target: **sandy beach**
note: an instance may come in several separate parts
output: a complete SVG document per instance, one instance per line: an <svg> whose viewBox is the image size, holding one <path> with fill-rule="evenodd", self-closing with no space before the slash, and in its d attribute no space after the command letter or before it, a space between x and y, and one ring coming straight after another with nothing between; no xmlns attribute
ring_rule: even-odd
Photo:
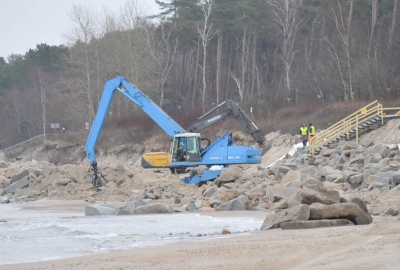
<svg viewBox="0 0 400 270"><path fill-rule="evenodd" d="M371 225L325 228L302 230L285 230L277 229L257 232L250 235L230 237L222 239L204 240L200 237L193 241L189 242L169 244L154 247L150 247L56 260L19 264L1 265L0 269L397 269L400 262L400 217L375 216ZM87 203L83 201L58 201L42 200L21 205L25 209L82 211ZM217 216L251 216L258 217L267 215L267 212L253 211L241 211L239 212L215 212L202 214Z"/></svg>

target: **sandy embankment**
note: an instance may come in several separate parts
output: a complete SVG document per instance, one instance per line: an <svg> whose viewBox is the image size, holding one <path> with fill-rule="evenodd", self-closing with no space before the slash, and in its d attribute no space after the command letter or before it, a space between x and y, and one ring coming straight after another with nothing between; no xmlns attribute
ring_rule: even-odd
<svg viewBox="0 0 400 270"><path fill-rule="evenodd" d="M397 269L400 264L400 217L379 217L374 217L374 221L371 225L284 231L280 229L258 232L251 235L204 241L200 239L191 242L168 244L163 246L140 248L131 250L106 253L59 260L0 266L0 269L248 269ZM45 201L38 201L27 204L24 208L34 209L79 211L83 209L87 202ZM267 213L246 211L245 212L211 213L215 216L244 216L254 215L258 217Z"/></svg>

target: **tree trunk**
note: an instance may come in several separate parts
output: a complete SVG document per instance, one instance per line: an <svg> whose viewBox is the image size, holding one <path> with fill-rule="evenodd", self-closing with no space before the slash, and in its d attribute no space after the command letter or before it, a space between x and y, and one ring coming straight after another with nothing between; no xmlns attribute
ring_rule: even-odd
<svg viewBox="0 0 400 270"><path fill-rule="evenodd" d="M201 92L202 104L202 113L205 113L206 100L207 86L206 77L206 73L207 61L206 63L207 55L207 46L203 44L203 57L202 72L202 76L203 88Z"/></svg>
<svg viewBox="0 0 400 270"><path fill-rule="evenodd" d="M320 31L320 38L318 54L318 58L319 60L324 46L324 38L326 34L325 32L326 30L326 20L325 13L323 13L322 16L322 23Z"/></svg>
<svg viewBox="0 0 400 270"><path fill-rule="evenodd" d="M394 0L392 23L391 26L389 33L388 47L388 51L390 52L392 48L394 32L395 30L396 22L397 12L398 0Z"/></svg>
<svg viewBox="0 0 400 270"><path fill-rule="evenodd" d="M241 104L243 108L245 108L246 100L246 87L245 82L247 67L247 54L248 46L246 46L247 34L247 26L244 27L244 28L242 44L241 71L241 84L240 82L241 88L240 92Z"/></svg>
<svg viewBox="0 0 400 270"><path fill-rule="evenodd" d="M222 50L222 35L221 31L218 31L218 35L217 36L218 40L217 47L217 54L216 81L216 99L218 105L220 102L220 88L221 74Z"/></svg>
<svg viewBox="0 0 400 270"><path fill-rule="evenodd" d="M88 109L89 119L89 123L92 123L93 118L94 120L95 114L94 116L93 100L91 88L91 77L90 75L91 67L89 59L89 51L88 46L90 45L85 45L85 49L86 73L86 92L88 100Z"/></svg>
<svg viewBox="0 0 400 270"><path fill-rule="evenodd" d="M250 99L253 100L254 100L254 95L255 89L254 91L255 86L256 72L257 68L256 63L257 63L256 58L256 54L257 48L256 43L257 45L257 36L255 31L254 34L253 45L252 70L251 78L250 95Z"/></svg>
<svg viewBox="0 0 400 270"><path fill-rule="evenodd" d="M192 91L192 97L191 108L193 109L195 105L197 90L197 79L199 63L200 53L200 37L198 37L198 40L197 45L198 43L197 50L196 59L194 77Z"/></svg>
<svg viewBox="0 0 400 270"><path fill-rule="evenodd" d="M40 71L38 71L39 82L40 84L41 96L42 114L43 130L43 134L46 135L46 101L45 90L44 83L43 83Z"/></svg>
<svg viewBox="0 0 400 270"><path fill-rule="evenodd" d="M378 6L377 8L378 2L378 0L372 0L372 6L371 23L371 31L369 44L368 51L369 56L371 53L372 48L375 34L375 30L377 21L377 14Z"/></svg>
<svg viewBox="0 0 400 270"><path fill-rule="evenodd" d="M354 4L354 0L351 0L350 5L349 16L348 20L348 24L346 36L346 41L347 39L346 46L347 66L348 67L349 87L350 97L351 95L352 100L354 100L354 93L352 81L352 69L350 59L350 35L352 23L353 14Z"/></svg>

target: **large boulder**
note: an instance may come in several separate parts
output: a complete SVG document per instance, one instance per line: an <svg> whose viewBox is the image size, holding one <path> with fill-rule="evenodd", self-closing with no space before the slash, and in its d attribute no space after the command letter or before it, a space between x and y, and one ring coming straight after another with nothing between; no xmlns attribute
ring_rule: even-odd
<svg viewBox="0 0 400 270"><path fill-rule="evenodd" d="M370 154L366 154L364 160L364 165L366 165L372 163L378 163L382 158L382 156L378 153L368 153Z"/></svg>
<svg viewBox="0 0 400 270"><path fill-rule="evenodd" d="M267 216L263 223L261 227L261 230L265 230L277 228L280 228L280 226L283 222L292 221L304 221L309 219L310 215L310 209L308 205L303 204L278 212L276 212Z"/></svg>
<svg viewBox="0 0 400 270"><path fill-rule="evenodd" d="M352 203L353 203L357 204L360 209L361 212L359 214L356 219L357 224L370 224L373 220L364 201L358 197L349 195L341 197L341 202Z"/></svg>
<svg viewBox="0 0 400 270"><path fill-rule="evenodd" d="M338 191L334 190L328 190L324 188L319 188L317 187L313 188L307 187L303 187L301 190L301 203L310 205L314 203L319 203L328 205L330 204L339 203L340 201L340 196Z"/></svg>
<svg viewBox="0 0 400 270"><path fill-rule="evenodd" d="M11 176L10 183L11 184L18 181L24 177L28 176L29 175L29 171L28 170L24 170Z"/></svg>
<svg viewBox="0 0 400 270"><path fill-rule="evenodd" d="M117 215L118 211L118 209L117 207L110 204L99 204L95 205L87 205L85 208L85 216L110 215Z"/></svg>
<svg viewBox="0 0 400 270"><path fill-rule="evenodd" d="M283 186L277 185L275 186L268 186L266 192L270 202L273 203L277 202L283 199L285 200L290 198L296 195L296 194L300 189L299 187L295 186Z"/></svg>
<svg viewBox="0 0 400 270"><path fill-rule="evenodd" d="M0 175L0 187L5 187L4 183L8 182L7 183L6 185L8 186L10 183L9 184L9 179L7 177Z"/></svg>
<svg viewBox="0 0 400 270"><path fill-rule="evenodd" d="M246 194L250 199L254 199L265 196L266 194L265 184L261 184L257 186L246 192Z"/></svg>
<svg viewBox="0 0 400 270"><path fill-rule="evenodd" d="M193 201L191 201L186 205L185 210L189 212L195 212L197 210L196 203Z"/></svg>
<svg viewBox="0 0 400 270"><path fill-rule="evenodd" d="M220 174L220 176L216 179L215 183L216 185L220 185L221 183L234 181L241 178L243 174L243 170L241 167L237 166L230 166L222 171Z"/></svg>
<svg viewBox="0 0 400 270"><path fill-rule="evenodd" d="M241 210L248 210L248 204L249 198L245 195L243 195L239 197L222 204L215 209L217 211L222 211Z"/></svg>
<svg viewBox="0 0 400 270"><path fill-rule="evenodd" d="M281 230L299 229L303 229L320 228L324 227L345 226L350 226L355 224L350 221L351 220L343 219L326 219L322 220L316 220L298 221L294 221L284 222L280 224Z"/></svg>
<svg viewBox="0 0 400 270"><path fill-rule="evenodd" d="M217 186L211 186L207 187L205 190L204 189L202 193L203 197L211 197L211 195L212 195L217 192L218 192L218 190Z"/></svg>
<svg viewBox="0 0 400 270"><path fill-rule="evenodd" d="M135 209L135 213L138 214L152 214L169 213L173 213L174 211L174 210L171 205L164 204L158 203L154 203L156 204L150 204L142 206L140 206Z"/></svg>
<svg viewBox="0 0 400 270"><path fill-rule="evenodd" d="M29 178L30 177L26 176L21 179L13 183L5 188L6 192L9 193L14 193L17 188L22 189L25 187L27 187L29 184Z"/></svg>
<svg viewBox="0 0 400 270"><path fill-rule="evenodd" d="M385 145L381 143L377 144L371 147L374 148L383 158L387 158L385 157L389 156L390 152L389 147L388 147Z"/></svg>
<svg viewBox="0 0 400 270"><path fill-rule="evenodd" d="M57 179L53 181L52 186L54 187L61 186L65 186L71 182L72 180L68 178L60 178L62 179Z"/></svg>
<svg viewBox="0 0 400 270"><path fill-rule="evenodd" d="M135 209L138 207L150 204L153 202L149 199L137 199L133 201L129 201L125 206L120 208L119 214L135 214Z"/></svg>
<svg viewBox="0 0 400 270"><path fill-rule="evenodd" d="M310 219L314 220L327 219L347 219L351 221L356 225L361 225L370 224L373 218L366 213L355 203L338 203L330 205L324 205L319 203L315 203L310 206Z"/></svg>
<svg viewBox="0 0 400 270"><path fill-rule="evenodd" d="M281 179L281 183L285 184L286 183L290 182L292 183L299 184L302 180L301 174L300 171L295 171L291 170Z"/></svg>

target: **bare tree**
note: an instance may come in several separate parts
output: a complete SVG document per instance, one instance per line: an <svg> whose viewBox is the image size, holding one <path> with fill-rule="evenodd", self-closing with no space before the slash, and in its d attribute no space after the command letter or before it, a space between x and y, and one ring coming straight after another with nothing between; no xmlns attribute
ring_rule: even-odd
<svg viewBox="0 0 400 270"><path fill-rule="evenodd" d="M204 0L199 3L204 15L203 25L198 24L197 29L200 36L203 52L202 75L203 89L201 90L202 106L203 113L205 112L207 88L206 80L207 56L207 48L210 41L216 33L212 28L212 23L209 22L210 17L212 10L214 6L214 0Z"/></svg>
<svg viewBox="0 0 400 270"><path fill-rule="evenodd" d="M74 24L69 33L66 33L65 36L70 43L75 45L74 47L76 51L75 53L71 53L69 60L73 65L77 67L79 73L84 75L84 82L80 85L84 88L82 89L87 101L88 117L89 122L91 122L95 114L93 98L93 80L92 75L94 66L93 59L94 52L92 43L90 42L96 37L97 31L96 25L98 25L95 19L95 15L87 9L79 5L73 5L70 13L70 17Z"/></svg>
<svg viewBox="0 0 400 270"><path fill-rule="evenodd" d="M291 72L293 60L296 53L295 46L296 37L299 31L303 24L307 21L305 17L298 16L298 13L302 4L302 0L265 0L271 6L274 20L279 34L280 44L281 49L282 53L282 58L284 69L284 84L289 97L291 95L292 87L292 76Z"/></svg>
<svg viewBox="0 0 400 270"><path fill-rule="evenodd" d="M242 87L241 84L240 80L237 78L233 72L230 72L230 75L235 82L236 86L237 86L240 99L243 100L244 98L244 92Z"/></svg>
<svg viewBox="0 0 400 270"><path fill-rule="evenodd" d="M160 71L160 96L160 100L159 105L161 108L164 104L164 91L165 84L169 76L172 67L174 63L178 43L178 39L176 38L172 45L170 40L171 38L172 29L165 29L165 24L161 23L159 27L161 33L161 38L159 41L156 34L157 29L152 28L148 28L146 32L147 34L147 41L151 54L156 62Z"/></svg>
<svg viewBox="0 0 400 270"><path fill-rule="evenodd" d="M330 45L329 50L339 70L344 89L343 88L344 99L348 101L349 94L354 101L353 83L352 78L352 71L350 51L351 46L350 41L350 32L352 24L352 20L354 4L354 0L350 0L350 7L347 22L347 24L345 24L344 16L342 7L340 1L337 1L338 9L338 13L335 9L331 8L334 18L335 25L341 45L343 46L344 54L345 54L344 59L345 63L343 67L341 66L342 62L341 58L338 52L339 48L334 46L336 45L326 39ZM344 75L347 72L347 80Z"/></svg>

